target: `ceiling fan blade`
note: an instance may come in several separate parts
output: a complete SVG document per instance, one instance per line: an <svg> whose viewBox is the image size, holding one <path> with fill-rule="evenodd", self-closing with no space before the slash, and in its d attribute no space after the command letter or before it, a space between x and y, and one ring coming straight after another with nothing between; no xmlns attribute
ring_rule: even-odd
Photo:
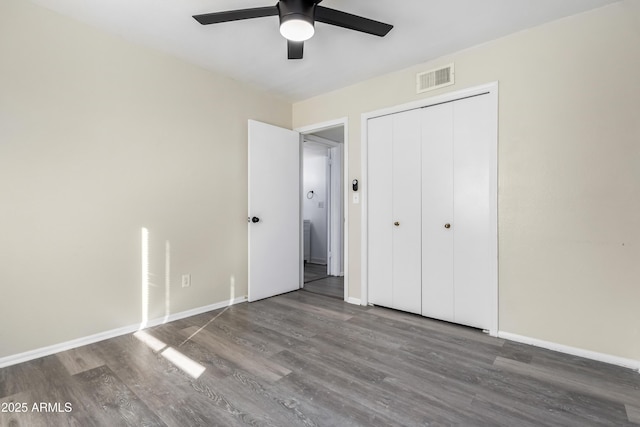
<svg viewBox="0 0 640 427"><path fill-rule="evenodd" d="M388 24L340 11L320 6L316 6L315 15L315 19L317 22L321 22L349 29L383 37L394 27Z"/></svg>
<svg viewBox="0 0 640 427"><path fill-rule="evenodd" d="M303 57L303 52L304 42L297 42L289 40L287 40L288 55L288 59L302 59Z"/></svg>
<svg viewBox="0 0 640 427"><path fill-rule="evenodd" d="M205 25L225 22L270 16L279 15L278 6L271 6L269 7L265 7L245 9L227 11L196 15L193 16L200 24Z"/></svg>

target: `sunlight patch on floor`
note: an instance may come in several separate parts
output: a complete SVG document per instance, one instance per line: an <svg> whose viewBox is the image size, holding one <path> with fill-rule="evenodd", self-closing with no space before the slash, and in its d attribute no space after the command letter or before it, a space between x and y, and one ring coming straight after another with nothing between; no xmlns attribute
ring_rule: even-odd
<svg viewBox="0 0 640 427"><path fill-rule="evenodd" d="M145 344L156 353L160 353L163 357L188 375L195 379L199 378L206 369L207 368L177 350L169 346L168 345L145 331L140 330L133 334L136 338Z"/></svg>

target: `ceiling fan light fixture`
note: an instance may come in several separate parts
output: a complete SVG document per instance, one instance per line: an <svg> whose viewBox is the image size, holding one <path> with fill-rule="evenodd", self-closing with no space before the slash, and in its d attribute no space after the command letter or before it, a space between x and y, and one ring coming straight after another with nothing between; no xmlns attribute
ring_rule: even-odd
<svg viewBox="0 0 640 427"><path fill-rule="evenodd" d="M280 32L282 36L289 40L299 42L305 41L309 39L313 36L315 31L313 23L313 20L306 16L301 14L291 14L281 18L280 28Z"/></svg>
<svg viewBox="0 0 640 427"><path fill-rule="evenodd" d="M278 0L277 5L224 11L197 15L192 17L202 25L214 24L233 21L274 16L279 16L280 32L283 37L287 39L287 49L288 59L303 59L304 42L314 36L315 30L314 26L316 21L335 26L383 37L394 27L385 23L318 5L323 0Z"/></svg>

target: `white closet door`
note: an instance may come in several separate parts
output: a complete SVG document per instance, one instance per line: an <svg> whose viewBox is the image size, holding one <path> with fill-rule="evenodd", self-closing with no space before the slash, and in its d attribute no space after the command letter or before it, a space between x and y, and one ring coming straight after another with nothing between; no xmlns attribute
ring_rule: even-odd
<svg viewBox="0 0 640 427"><path fill-rule="evenodd" d="M453 170L453 102L422 109L422 315L448 321L455 321L454 298L454 231L458 228L454 218L453 193L454 189Z"/></svg>
<svg viewBox="0 0 640 427"><path fill-rule="evenodd" d="M368 253L369 301L374 304L419 314L421 310L421 191L420 153L421 149L420 110L406 112L368 120L368 159L369 171L368 217L369 255Z"/></svg>
<svg viewBox="0 0 640 427"><path fill-rule="evenodd" d="M369 301L375 304L497 332L497 140L496 93L488 91L420 109L369 119L368 124L368 263Z"/></svg>
<svg viewBox="0 0 640 427"><path fill-rule="evenodd" d="M495 126L491 109L492 104L489 96L483 95L452 102L454 121L453 133L454 183L454 216L452 224L455 271L454 288L455 312L455 322L488 330L491 324L491 291L493 287L491 269L497 260L490 259L495 238L491 203L495 202L491 190L491 156L494 155L492 145L495 141L492 136L491 126Z"/></svg>
<svg viewBox="0 0 640 427"><path fill-rule="evenodd" d="M393 197L393 174L391 161L393 154L393 116L384 116L368 120L368 166L369 170L368 199L368 276L369 301L373 304L388 307L393 307L393 269L392 265L393 255L393 212L391 204Z"/></svg>
<svg viewBox="0 0 640 427"><path fill-rule="evenodd" d="M393 153L392 157L393 173L392 193L393 197L393 225L391 221L387 226L393 229L393 308L409 312L420 314L421 310L421 181L421 127L420 122L421 110L411 110L406 112L393 115Z"/></svg>

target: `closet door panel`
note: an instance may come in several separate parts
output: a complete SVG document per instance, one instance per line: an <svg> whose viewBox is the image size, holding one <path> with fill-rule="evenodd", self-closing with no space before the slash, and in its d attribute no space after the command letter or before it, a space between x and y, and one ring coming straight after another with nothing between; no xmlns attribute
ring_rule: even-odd
<svg viewBox="0 0 640 427"><path fill-rule="evenodd" d="M392 154L393 174L392 188L393 202L393 221L386 226L393 228L393 308L419 314L421 313L421 143L420 110L411 110L406 112L393 115L393 150Z"/></svg>
<svg viewBox="0 0 640 427"><path fill-rule="evenodd" d="M453 102L422 109L422 257L422 315L454 322L454 286L453 233L456 227L453 214ZM450 224L450 228L445 228L445 224Z"/></svg>
<svg viewBox="0 0 640 427"><path fill-rule="evenodd" d="M490 260L492 234L491 217L491 193L490 176L491 136L490 128L491 124L489 96L477 96L452 103L454 110L454 218L453 222L455 275L454 287L455 311L455 322L482 328L488 328L490 324L490 276L490 269L495 260Z"/></svg>
<svg viewBox="0 0 640 427"><path fill-rule="evenodd" d="M393 137L393 119L391 115L368 120L368 245L368 277L369 301L374 304L393 308L393 280L392 276L393 244L393 214L391 202L393 195L392 184L393 180L392 159L393 151L392 147Z"/></svg>

